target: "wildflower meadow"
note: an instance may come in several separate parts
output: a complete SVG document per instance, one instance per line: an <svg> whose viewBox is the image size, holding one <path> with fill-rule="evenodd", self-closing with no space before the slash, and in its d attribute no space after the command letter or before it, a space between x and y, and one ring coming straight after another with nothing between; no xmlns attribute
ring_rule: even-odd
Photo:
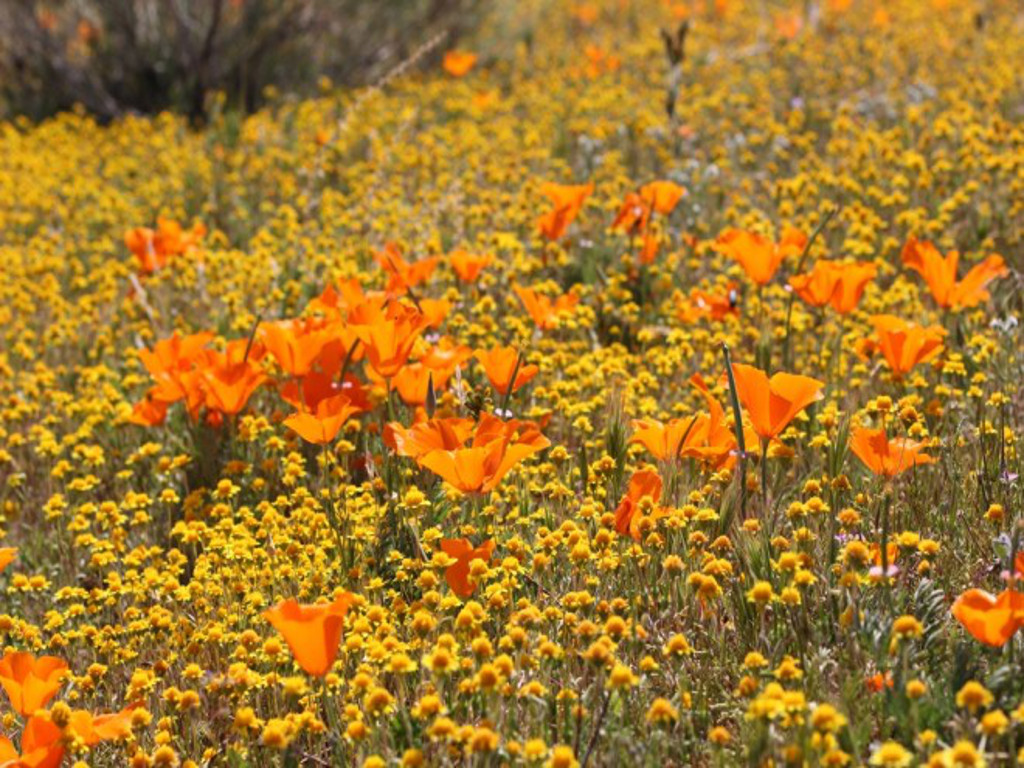
<svg viewBox="0 0 1024 768"><path fill-rule="evenodd" d="M201 123L171 112L100 119L79 107L40 121L12 116L0 130L0 767L363 766L1012 766L1024 756L1024 496L1019 438L1024 422L1024 6L1013 0L501 0L456 40L434 37L370 86L348 89L322 78L311 97L267 91L257 111L243 113L213 92ZM77 42L101 45L102 27Z"/></svg>

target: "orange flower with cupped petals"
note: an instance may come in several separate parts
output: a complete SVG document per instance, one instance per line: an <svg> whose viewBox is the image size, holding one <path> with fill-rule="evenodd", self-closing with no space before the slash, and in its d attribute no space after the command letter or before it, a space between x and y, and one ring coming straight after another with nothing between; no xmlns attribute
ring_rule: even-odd
<svg viewBox="0 0 1024 768"><path fill-rule="evenodd" d="M0 572L6 569L17 557L18 549L13 547L4 547L0 549Z"/></svg>
<svg viewBox="0 0 1024 768"><path fill-rule="evenodd" d="M350 417L363 410L352 403L348 396L343 393L320 400L312 413L303 411L292 415L284 420L284 424L294 431L307 442L319 445L327 444L334 440L341 428Z"/></svg>
<svg viewBox="0 0 1024 768"><path fill-rule="evenodd" d="M464 283L471 283L476 281L484 269L492 263L493 259L492 255L484 255L472 254L460 248L449 253L448 258L449 263L459 280Z"/></svg>
<svg viewBox="0 0 1024 768"><path fill-rule="evenodd" d="M648 227L652 213L652 207L636 192L630 192L626 196L611 226L612 231L619 231L634 235L645 231Z"/></svg>
<svg viewBox="0 0 1024 768"><path fill-rule="evenodd" d="M397 244L388 242L383 249L374 253L374 258L389 276L387 291L392 294L402 294L428 281L432 275L440 261L440 256L429 257L414 262L410 262L404 259Z"/></svg>
<svg viewBox="0 0 1024 768"><path fill-rule="evenodd" d="M850 441L850 446L856 456L874 473L887 477L892 477L912 467L935 462L935 458L922 452L924 446L920 443L904 438L889 439L884 429L859 428L854 429Z"/></svg>
<svg viewBox="0 0 1024 768"><path fill-rule="evenodd" d="M330 320L345 320L349 314L366 305L372 305L381 308L388 299L388 293L381 291L366 292L357 278L351 278L346 280L341 280L334 284L328 284L321 293L307 304L307 309L312 312L321 315Z"/></svg>
<svg viewBox="0 0 1024 768"><path fill-rule="evenodd" d="M702 319L709 319L713 321L720 321L730 316L739 316L739 297L735 284L729 283L721 293L715 293L699 289L692 290L688 297L680 301L677 305L675 314L679 321L685 324L693 324Z"/></svg>
<svg viewBox="0 0 1024 768"><path fill-rule="evenodd" d="M902 263L920 274L924 279L936 303L943 308L959 309L973 307L989 298L988 283L1005 276L1010 273L1002 257L993 253L969 270L962 280L957 281L957 270L960 256L958 251L951 251L944 257L932 243L911 237L904 246L901 253Z"/></svg>
<svg viewBox="0 0 1024 768"><path fill-rule="evenodd" d="M539 192L551 201L553 207L539 218L538 227L542 235L549 240L554 241L561 239L580 212L586 199L593 191L594 187L593 183L582 185L564 185L552 183L544 183Z"/></svg>
<svg viewBox="0 0 1024 768"><path fill-rule="evenodd" d="M703 395L708 407L708 412L699 414L693 428L682 449L683 456L697 459L714 470L734 465L738 448L734 427L727 421L724 410L719 402L712 394L699 374L694 374L690 379L690 383ZM744 436L745 445L753 445L757 440L757 435L745 422L742 427Z"/></svg>
<svg viewBox="0 0 1024 768"><path fill-rule="evenodd" d="M634 235L647 231L651 218L655 212L666 216L671 213L685 194L684 188L670 181L655 181L642 186L638 191L628 193L612 224L612 230L625 232Z"/></svg>
<svg viewBox="0 0 1024 768"><path fill-rule="evenodd" d="M444 54L442 65L446 73L453 77L458 78L463 77L471 71L475 65L478 59L477 55L471 52L459 50L451 50Z"/></svg>
<svg viewBox="0 0 1024 768"><path fill-rule="evenodd" d="M351 374L346 374L344 382L339 382L335 375L314 371L299 379L286 382L280 389L282 399L297 410L314 412L321 401L339 395L344 395L348 397L352 405L357 407L362 411L368 410L370 405L367 393L362 383Z"/></svg>
<svg viewBox="0 0 1024 768"><path fill-rule="evenodd" d="M640 513L644 504L648 505L651 510L655 510L659 504L663 488L663 481L658 471L649 467L635 471L630 479L627 490L620 502L615 512L615 527L620 535L628 535L638 541L640 537L639 525Z"/></svg>
<svg viewBox="0 0 1024 768"><path fill-rule="evenodd" d="M733 371L738 397L748 415L754 431L762 441L769 441L776 438L787 427L794 417L812 403L823 398L822 390L825 383L810 377L782 372L776 373L770 378L761 370L748 365L733 364Z"/></svg>
<svg viewBox="0 0 1024 768"><path fill-rule="evenodd" d="M442 539L440 546L444 553L455 560L454 564L448 566L445 571L445 579L449 586L455 594L464 599L470 597L475 590L476 586L470 575L471 563L475 560L480 560L488 564L495 548L495 543L492 539L485 542L475 549L468 538L459 539Z"/></svg>
<svg viewBox="0 0 1024 768"><path fill-rule="evenodd" d="M877 347L883 355L891 371L898 377L902 377L920 363L932 359L942 351L945 330L938 326L923 327L892 315L877 315L870 318L876 330L875 339Z"/></svg>
<svg viewBox="0 0 1024 768"><path fill-rule="evenodd" d="M419 465L432 471L462 493L471 494L488 493L494 489L511 469L522 460L550 446L550 441L542 435L532 422L503 421L486 413L477 425L471 443L467 446L451 449L429 451L416 459Z"/></svg>
<svg viewBox="0 0 1024 768"><path fill-rule="evenodd" d="M21 733L21 751L20 755L8 738L0 735L0 767L5 768L58 768L64 756L64 742L62 730L44 714L28 718Z"/></svg>
<svg viewBox="0 0 1024 768"><path fill-rule="evenodd" d="M791 226L784 230L782 239L776 243L764 235L739 229L728 229L721 233L713 247L718 252L740 263L751 280L759 285L764 285L771 281L782 262L787 258L800 254L807 245L808 241L807 235Z"/></svg>
<svg viewBox="0 0 1024 768"><path fill-rule="evenodd" d="M383 437L385 444L399 455L416 459L432 451L450 451L458 449L472 436L476 426L472 419L464 418L439 418L426 421L407 428L396 422L391 422L385 426Z"/></svg>
<svg viewBox="0 0 1024 768"><path fill-rule="evenodd" d="M981 589L969 589L960 595L952 606L952 614L963 627L979 642L996 647L1004 646L1024 624L1024 594L1012 589L1003 590L997 597Z"/></svg>
<svg viewBox="0 0 1024 768"><path fill-rule="evenodd" d="M176 332L172 337L157 342L152 349L141 349L138 353L139 358L155 382L155 386L150 392L150 399L168 404L187 398L191 386L187 376L203 358L205 347L213 338L215 334L204 332L183 336L179 336Z"/></svg>
<svg viewBox="0 0 1024 768"><path fill-rule="evenodd" d="M384 379L391 379L406 364L416 342L426 327L426 321L421 312L392 301L384 312L371 311L368 317L360 314L357 321L353 320L356 332L366 348L366 357L375 372Z"/></svg>
<svg viewBox="0 0 1024 768"><path fill-rule="evenodd" d="M680 201L686 194L685 188L673 182L665 180L659 180L644 185L639 192L641 199L654 211L664 216L670 215Z"/></svg>
<svg viewBox="0 0 1024 768"><path fill-rule="evenodd" d="M222 414L233 415L240 413L245 407L251 397L267 378L261 367L248 360L234 361L230 360L230 353L219 357L202 371L207 407Z"/></svg>
<svg viewBox="0 0 1024 768"><path fill-rule="evenodd" d="M197 245L206 233L206 227L200 223L196 223L190 231L185 231L178 222L159 216L156 229L141 227L128 230L124 236L124 243L137 259L140 273L144 275L153 273L166 266L172 257L186 253Z"/></svg>
<svg viewBox="0 0 1024 768"><path fill-rule="evenodd" d="M259 327L257 333L264 346L277 361L282 370L291 376L300 377L307 375L312 369L325 347L336 339L339 329L333 325L308 319L294 319L263 323Z"/></svg>
<svg viewBox="0 0 1024 768"><path fill-rule="evenodd" d="M263 613L264 617L283 637L291 650L296 663L308 674L319 677L326 675L333 665L340 645L346 613L356 600L356 595L345 591L330 603L301 604L293 599L287 599Z"/></svg>
<svg viewBox="0 0 1024 768"><path fill-rule="evenodd" d="M153 387L147 392L143 399L133 406L131 414L127 417L127 421L139 426L150 427L164 424L171 403L157 399L156 394L157 388Z"/></svg>
<svg viewBox="0 0 1024 768"><path fill-rule="evenodd" d="M24 717L28 717L45 706L58 693L69 667L64 660L53 656L35 657L31 652L19 652L7 651L0 661L0 683L8 695L12 708Z"/></svg>
<svg viewBox="0 0 1024 768"><path fill-rule="evenodd" d="M104 741L110 741L126 739L131 735L133 714L137 705L133 705L123 709L118 712L96 715L86 710L76 710L72 712L69 727L80 740L87 746L92 747Z"/></svg>
<svg viewBox="0 0 1024 768"><path fill-rule="evenodd" d="M877 273L877 267L869 262L860 262L844 264L821 260L814 265L810 272L793 276L789 282L794 291L805 302L814 308L829 305L840 314L847 314L855 309L860 300L867 285Z"/></svg>
<svg viewBox="0 0 1024 768"><path fill-rule="evenodd" d="M479 350L475 353L475 357L480 363L491 384L498 393L503 396L509 394L510 387L512 392L518 391L535 377L539 371L539 367L534 364L528 364L523 360L520 351L512 347L495 347L488 350ZM511 381L514 374L515 380Z"/></svg>
<svg viewBox="0 0 1024 768"><path fill-rule="evenodd" d="M660 461L673 461L681 455L684 444L684 440L688 442L689 438L698 422L698 415L684 418L676 418L664 423L653 419L634 420L631 425L634 432L629 442L643 445L651 455Z"/></svg>
<svg viewBox="0 0 1024 768"><path fill-rule="evenodd" d="M427 400L430 387L433 386L435 394L445 387L449 376L448 371L436 371L420 362L405 364L391 380L391 386L405 404L411 406L424 406ZM372 372L369 377L374 378Z"/></svg>
<svg viewBox="0 0 1024 768"><path fill-rule="evenodd" d="M453 374L456 368L474 356L472 348L466 345L460 345L450 337L443 337L420 358L420 362L427 367L438 372L442 372L447 376Z"/></svg>
<svg viewBox="0 0 1024 768"><path fill-rule="evenodd" d="M547 330L556 326L561 318L572 311L578 303L579 297L573 293L564 294L553 300L549 297L532 289L514 285L513 288L536 325L541 330Z"/></svg>

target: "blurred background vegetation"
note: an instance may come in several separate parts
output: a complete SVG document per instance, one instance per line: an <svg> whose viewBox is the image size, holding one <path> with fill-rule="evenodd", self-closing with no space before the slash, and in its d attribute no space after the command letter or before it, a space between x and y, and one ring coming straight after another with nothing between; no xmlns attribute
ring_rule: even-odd
<svg viewBox="0 0 1024 768"><path fill-rule="evenodd" d="M223 92L230 105L250 111L258 107L273 89L301 94L311 92L324 76L341 85L357 86L373 82L432 41L436 44L419 64L434 62L477 22L482 0L47 0L0 0L0 118L21 115L37 120L79 104L103 121L130 112L151 113L171 109L202 121L212 92Z"/></svg>

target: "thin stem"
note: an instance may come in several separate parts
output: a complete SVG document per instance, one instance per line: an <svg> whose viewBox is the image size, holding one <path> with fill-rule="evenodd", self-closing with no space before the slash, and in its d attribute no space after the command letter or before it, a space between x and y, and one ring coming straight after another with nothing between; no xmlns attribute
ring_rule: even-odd
<svg viewBox="0 0 1024 768"><path fill-rule="evenodd" d="M761 467L760 465L762 499L765 506L766 517L771 514L771 506L768 495L767 466L767 453L770 440L762 439L761 444ZM774 528L774 515L771 515L772 523Z"/></svg>
<svg viewBox="0 0 1024 768"><path fill-rule="evenodd" d="M722 343L722 349L725 360L731 403L734 419L734 429L738 450L738 472L740 480L741 496L741 519L746 520L746 490L745 467L746 450L742 422L742 417L728 344Z"/></svg>
<svg viewBox="0 0 1024 768"><path fill-rule="evenodd" d="M515 382L519 372L523 359L522 353L517 350L517 359L512 374L508 383L508 387L503 399L500 412L499 417L503 419L508 411L508 407L514 388Z"/></svg>
<svg viewBox="0 0 1024 768"><path fill-rule="evenodd" d="M339 383L344 390L344 381L355 352L360 342L360 338L356 338L348 349L339 374Z"/></svg>
<svg viewBox="0 0 1024 768"><path fill-rule="evenodd" d="M601 727L606 716L611 698L611 692L607 692L604 698L603 705L583 759L581 762L581 767L586 768L591 755L595 748L600 735Z"/></svg>
<svg viewBox="0 0 1024 768"><path fill-rule="evenodd" d="M800 273L812 246L825 227L842 208L842 204L838 204L827 212L822 220L811 234L799 258L794 274ZM792 312L796 294L791 289L788 301L783 351L783 361L786 368L791 365L790 355L791 351L790 341Z"/></svg>
<svg viewBox="0 0 1024 768"><path fill-rule="evenodd" d="M258 314L256 319L253 325L249 335L242 362L246 363L254 343L257 330L262 320L262 314Z"/></svg>

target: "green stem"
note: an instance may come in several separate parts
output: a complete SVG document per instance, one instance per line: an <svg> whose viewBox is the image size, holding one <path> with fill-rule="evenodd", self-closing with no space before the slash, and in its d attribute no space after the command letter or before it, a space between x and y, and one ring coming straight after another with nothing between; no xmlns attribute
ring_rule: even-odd
<svg viewBox="0 0 1024 768"><path fill-rule="evenodd" d="M841 204L830 209L822 220L811 234L799 258L794 274L799 274L802 270L803 266L812 246L825 227L842 208ZM792 366L790 344L792 311L796 296L795 291L790 291L788 302L785 330L783 361L786 368Z"/></svg>
<svg viewBox="0 0 1024 768"><path fill-rule="evenodd" d="M501 408L501 412L498 414L500 418L504 419L507 412L509 403L514 389L515 382L519 372L523 359L522 353L517 351L517 359L510 379L508 383L508 387L502 402Z"/></svg>
<svg viewBox="0 0 1024 768"><path fill-rule="evenodd" d="M742 418L735 379L732 366L729 348L727 344L723 343L722 348L725 360L727 376L730 392L731 403L734 419L734 429L738 450L738 459L737 464L740 481L741 497L741 519L746 521L746 488L745 469L746 449L743 431Z"/></svg>

